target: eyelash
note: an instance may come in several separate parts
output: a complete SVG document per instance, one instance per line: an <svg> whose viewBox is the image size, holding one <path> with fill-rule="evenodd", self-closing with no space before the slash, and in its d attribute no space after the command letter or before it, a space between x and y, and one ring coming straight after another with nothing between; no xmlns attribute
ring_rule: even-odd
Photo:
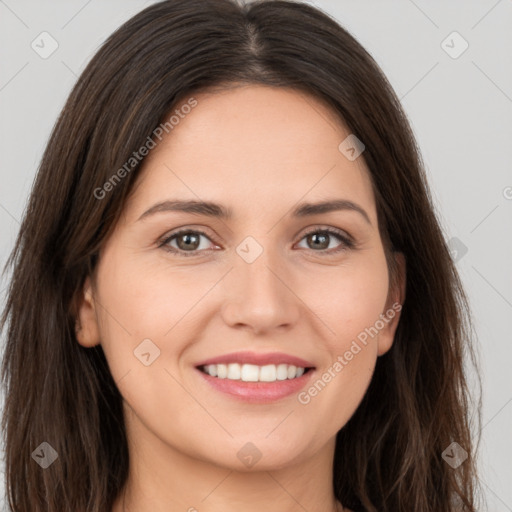
<svg viewBox="0 0 512 512"><path fill-rule="evenodd" d="M330 251L324 250L317 251L310 249L310 251L315 252L325 253L328 255L333 255L345 251L356 248L355 242L349 238L340 230L333 228L316 228L307 232L302 236L301 240L312 234L326 233L339 239L343 244L338 248ZM200 230L182 229L163 239L157 246L167 251L180 257L191 257L200 255L203 252L210 252L214 250L189 251L185 251L178 249L169 247L167 244L176 238L183 234L193 234L202 235L209 239L211 238L204 232Z"/></svg>

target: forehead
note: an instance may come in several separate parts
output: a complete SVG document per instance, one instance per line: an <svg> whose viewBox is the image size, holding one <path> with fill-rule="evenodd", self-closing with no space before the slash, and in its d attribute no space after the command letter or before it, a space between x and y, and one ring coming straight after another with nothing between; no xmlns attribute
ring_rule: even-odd
<svg viewBox="0 0 512 512"><path fill-rule="evenodd" d="M163 199L167 196L211 200L232 205L236 214L238 205L253 214L264 205L269 207L275 203L295 203L302 199L311 200L335 197L356 200L364 204L372 217L373 197L368 170L362 156L351 162L340 150L339 145L350 133L338 117L325 103L310 95L295 90L255 85L245 85L218 92L209 92L192 95L198 104L193 108L173 119L179 120L146 157L137 180L137 185L131 204L132 209L139 211L152 200ZM187 102L186 98L175 105L173 112Z"/></svg>

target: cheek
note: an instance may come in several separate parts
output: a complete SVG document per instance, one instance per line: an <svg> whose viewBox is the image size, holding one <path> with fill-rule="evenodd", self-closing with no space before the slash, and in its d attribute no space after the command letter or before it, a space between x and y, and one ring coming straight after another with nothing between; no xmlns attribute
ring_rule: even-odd
<svg viewBox="0 0 512 512"><path fill-rule="evenodd" d="M375 324L380 314L384 312L388 291L388 272L384 254L377 252L359 260L352 265L343 266L316 280L317 285L317 292L310 295L311 304L316 304L315 311L318 315L332 331L328 337L331 350L344 351L348 349L347 345L361 333Z"/></svg>
<svg viewBox="0 0 512 512"><path fill-rule="evenodd" d="M113 253L104 255L102 266L98 269L98 281L100 285L99 304L100 330L103 348L111 365L112 373L121 374L134 366L134 352L144 340L150 339L155 345L154 351L160 350L159 364L168 358L176 358L183 350L187 340L186 336L176 336L199 320L195 314L195 309L202 299L220 278L210 270L203 272L189 268L183 268L151 264L145 266L138 258L119 257Z"/></svg>
<svg viewBox="0 0 512 512"><path fill-rule="evenodd" d="M360 403L372 378L378 354L378 332L374 329L380 314L384 312L388 289L388 274L384 253L374 256L360 265L340 269L324 279L317 284L324 284L325 293L318 293L309 297L318 307L312 308L332 331L325 339L325 347L329 355L326 367L321 369L317 379L301 398L301 402L308 407L312 406L321 417L329 418L327 422L333 433L348 421Z"/></svg>
<svg viewBox="0 0 512 512"><path fill-rule="evenodd" d="M104 266L98 270L98 280L101 284L99 297L101 342L112 376L125 400L141 418L167 425L177 421L172 412L177 403L180 407L195 406L175 379L181 380L176 364L194 336L192 328L200 330L199 319L195 314L198 303L218 279L210 274L198 275L190 270L165 268L161 265L144 265L128 257L117 259L104 257ZM191 274L197 276L192 281Z"/></svg>

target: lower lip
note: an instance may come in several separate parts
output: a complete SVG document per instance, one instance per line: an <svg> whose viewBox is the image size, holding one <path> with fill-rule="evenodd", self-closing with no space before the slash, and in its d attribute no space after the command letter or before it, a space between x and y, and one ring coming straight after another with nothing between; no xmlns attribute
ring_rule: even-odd
<svg viewBox="0 0 512 512"><path fill-rule="evenodd" d="M300 377L280 381L268 382L247 382L239 380L223 379L211 376L196 368L196 370L206 381L210 385L216 390L234 397L242 401L252 403L270 403L282 399L299 392L307 383L311 378L314 373L314 369L311 369Z"/></svg>

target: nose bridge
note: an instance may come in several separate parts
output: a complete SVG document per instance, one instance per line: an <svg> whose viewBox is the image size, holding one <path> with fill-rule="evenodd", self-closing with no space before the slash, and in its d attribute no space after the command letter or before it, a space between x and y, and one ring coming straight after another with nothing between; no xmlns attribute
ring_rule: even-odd
<svg viewBox="0 0 512 512"><path fill-rule="evenodd" d="M230 277L230 298L224 309L227 322L231 324L246 324L257 330L268 329L294 323L298 317L298 300L286 284L290 280L289 275L278 251L270 247L270 236L265 239L265 246L248 237L237 248L237 254L233 271Z"/></svg>

